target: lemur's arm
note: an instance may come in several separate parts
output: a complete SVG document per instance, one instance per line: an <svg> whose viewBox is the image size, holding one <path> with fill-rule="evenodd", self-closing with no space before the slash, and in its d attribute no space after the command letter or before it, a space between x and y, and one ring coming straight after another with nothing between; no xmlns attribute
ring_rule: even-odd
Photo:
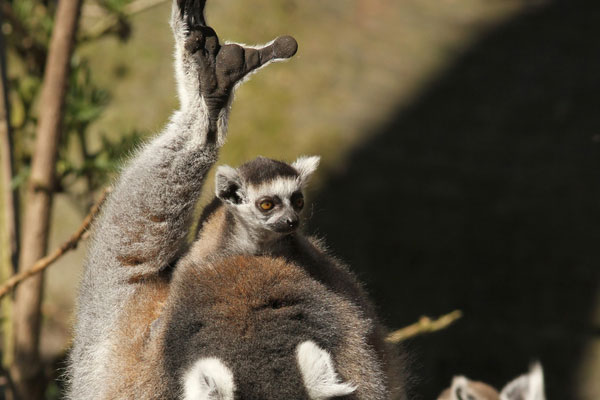
<svg viewBox="0 0 600 400"><path fill-rule="evenodd" d="M247 48L234 44L220 45L215 31L206 25L203 13L205 0L173 0L171 24L175 38L175 64L177 85L181 106L162 133L142 149L123 171L97 225L95 238L89 252L88 265L99 264L105 268L123 267L125 276L146 276L160 270L174 259L184 243L189 227L194 206L198 198L206 173L216 160L218 151L225 139L228 111L234 88L247 74L273 60L292 57L296 50L296 41L290 37L281 37L263 48Z"/></svg>

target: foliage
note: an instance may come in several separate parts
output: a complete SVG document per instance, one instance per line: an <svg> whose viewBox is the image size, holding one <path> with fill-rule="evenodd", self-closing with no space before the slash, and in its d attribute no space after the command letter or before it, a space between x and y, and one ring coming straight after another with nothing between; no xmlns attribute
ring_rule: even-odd
<svg viewBox="0 0 600 400"><path fill-rule="evenodd" d="M89 35L78 40L71 62L71 68L59 154L56 166L56 191L72 194L89 194L103 185L118 164L119 159L133 147L140 137L138 132L125 133L118 142L108 140L103 134L100 140L91 136L91 127L100 117L110 100L110 93L107 88L98 86L93 77L88 59L78 54L77 45L84 41L99 40L106 35L114 34L121 40L126 40L129 27L123 9L132 0L98 0L85 3L87 7L93 7L96 11L96 18L110 21L114 19L115 23L94 37ZM21 186L27 181L37 122L37 113L42 104L38 104L50 36L52 31L56 2L41 0L11 0L1 5L4 18L2 30L5 35L9 60L9 80L12 124L15 141L16 174L12 185Z"/></svg>

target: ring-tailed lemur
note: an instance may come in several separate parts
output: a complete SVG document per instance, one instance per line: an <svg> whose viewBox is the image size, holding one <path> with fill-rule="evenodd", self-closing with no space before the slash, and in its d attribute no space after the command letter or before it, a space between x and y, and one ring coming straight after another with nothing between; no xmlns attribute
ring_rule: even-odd
<svg viewBox="0 0 600 400"><path fill-rule="evenodd" d="M439 395L438 400L460 400L464 399L479 400L545 400L544 380L542 368L539 363L535 363L531 367L529 372L516 378L504 386L499 393L494 387L482 382L470 380L464 376L455 376L452 381L451 387L445 390Z"/></svg>
<svg viewBox="0 0 600 400"><path fill-rule="evenodd" d="M273 60L291 57L297 49L292 37L283 37L260 49L220 44L214 30L206 26L203 14L205 0L173 0L171 23L175 37L175 68L181 107L161 134L144 147L123 171L95 226L80 289L73 347L69 361L69 399L173 399L198 400L221 399L324 399L342 396L367 400L384 399L386 395L383 370L367 339L372 323L356 305L317 282L298 267L279 258L245 255L214 260L198 260L175 264L186 245L186 238L205 175L216 159L218 151L225 139L226 122L233 89L247 74Z"/></svg>
<svg viewBox="0 0 600 400"><path fill-rule="evenodd" d="M291 164L262 157L257 158L242 165L236 169L229 166L218 166L215 179L216 197L205 209L198 224L197 238L182 263L203 259L210 259L239 254L267 255L281 257L303 268L310 276L357 305L367 318L372 319L374 328L369 337L369 342L377 351L387 372L388 384L394 394L402 392L402 374L396 348L384 341L386 330L379 322L374 307L359 281L347 266L329 254L320 240L303 235L298 230L304 205L303 191L311 175L318 168L319 157L300 157Z"/></svg>

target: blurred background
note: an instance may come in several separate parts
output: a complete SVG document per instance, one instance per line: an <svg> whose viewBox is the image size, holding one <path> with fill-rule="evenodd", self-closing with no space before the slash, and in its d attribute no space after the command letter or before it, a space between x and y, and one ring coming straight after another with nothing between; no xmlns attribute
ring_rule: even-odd
<svg viewBox="0 0 600 400"><path fill-rule="evenodd" d="M457 373L501 387L538 359L544 367L548 399L600 400L600 46L600 3L592 0L215 0L207 2L207 19L223 40L260 44L282 34L292 34L299 42L299 52L290 62L273 65L240 88L231 114L229 136L218 163L236 165L259 155L290 161L303 154L321 154L323 164L311 186L308 231L324 237L335 255L346 261L365 283L388 326L399 329L424 315L437 316L460 308L465 316L448 329L409 340L404 346L410 354L411 392L414 399L435 399ZM124 159L140 141L159 131L177 105L172 74L172 40L168 24L170 1L85 0L83 4L66 105L65 124L57 167L59 182L52 209L49 250L55 248L75 231L102 187L110 183ZM2 32L5 39L16 169L12 184L21 191L28 176L42 73L36 70L35 47L24 48L23 31L47 46L56 1L14 0L3 2ZM48 374L55 374L69 346L75 295L86 245L63 257L46 272L40 349ZM61 398L59 379L46 389L46 398ZM9 298L4 300L3 324L10 322ZM10 343L5 325L4 356L6 365ZM204 204L211 196L212 184L205 188Z"/></svg>

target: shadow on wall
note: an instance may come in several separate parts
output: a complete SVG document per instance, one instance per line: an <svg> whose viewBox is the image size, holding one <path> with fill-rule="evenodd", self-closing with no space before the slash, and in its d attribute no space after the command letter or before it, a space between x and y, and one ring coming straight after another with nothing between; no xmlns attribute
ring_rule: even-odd
<svg viewBox="0 0 600 400"><path fill-rule="evenodd" d="M423 314L438 315L457 308L465 311L463 320L446 331L418 339L409 344L416 362L414 373L419 379L414 388L417 398L432 399L459 373L500 386L526 369L531 360L540 359L545 369L549 399L576 399L575 375L586 340L599 339L590 321L600 281L600 47L600 1L557 1L522 14L482 39L407 109L402 109L365 144L349 157L347 171L331 177L317 197L311 230L326 236L330 246L361 275L391 327L403 327Z"/></svg>

